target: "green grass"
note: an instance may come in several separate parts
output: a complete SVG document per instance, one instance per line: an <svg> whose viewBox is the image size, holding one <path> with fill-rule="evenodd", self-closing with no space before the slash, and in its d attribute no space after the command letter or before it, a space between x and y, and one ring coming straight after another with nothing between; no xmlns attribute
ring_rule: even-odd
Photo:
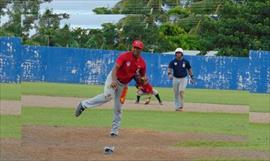
<svg viewBox="0 0 270 161"><path fill-rule="evenodd" d="M0 135L1 137L10 138L20 138L21 134L21 130L22 120L21 121L20 116L3 115L1 115L0 118Z"/></svg>
<svg viewBox="0 0 270 161"><path fill-rule="evenodd" d="M248 130L249 145L251 149L252 148L256 149L258 146L261 149L267 149L269 153L270 149L270 124L260 124L250 123Z"/></svg>
<svg viewBox="0 0 270 161"><path fill-rule="evenodd" d="M206 132L223 133L239 135L247 133L248 119L248 114L231 114L213 113L209 114L203 113L180 113L170 112L148 111L144 111L126 110L124 111L122 127L133 128L144 128L162 131L170 131L181 132L185 131L196 132ZM76 119L73 115L74 109L44 108L40 108L36 107L26 108L24 106L22 116L23 122L29 124L59 125L66 126L105 126L110 127L112 119L112 110L88 109L83 115ZM245 133L241 133L244 129Z"/></svg>
<svg viewBox="0 0 270 161"><path fill-rule="evenodd" d="M185 93L185 102L200 103L218 104L237 105L250 105L251 111L262 112L270 112L270 98L269 94L259 94L249 93L248 91L232 90L223 90L201 89L192 89L188 88ZM30 82L24 82L21 84L22 88L22 95L38 95L53 96L76 97L88 97L86 98L92 97L103 92L103 86L99 85L70 84L60 83L48 83L34 82L36 83ZM162 100L167 101L173 101L173 93L172 88L156 88L159 92ZM135 95L137 88L130 86L127 96L127 99L131 100L135 100L136 94ZM12 90L5 90L7 95L13 95Z"/></svg>
<svg viewBox="0 0 270 161"><path fill-rule="evenodd" d="M96 95L102 92L103 88L102 86L92 85L72 84L58 83L46 83L34 82L36 83L30 82L23 82L22 85L22 94L25 95L36 95L55 96L74 97L91 97Z"/></svg>
<svg viewBox="0 0 270 161"><path fill-rule="evenodd" d="M20 100L21 98L21 84L13 83L0 83L0 100Z"/></svg>
<svg viewBox="0 0 270 161"><path fill-rule="evenodd" d="M249 99L250 109L251 112L270 112L270 94L264 94L250 93Z"/></svg>
<svg viewBox="0 0 270 161"><path fill-rule="evenodd" d="M57 96L88 97L92 97L102 92L103 92L103 86L93 85L72 84L46 83L38 83L22 82L22 94L27 95L36 95ZM249 93L246 91L222 90L197 89L187 89L185 96L186 103L187 102L205 103L224 104L248 105L248 99ZM173 93L172 88L155 88L159 91L161 98L165 101L173 101ZM135 99L136 95L136 87L129 87L128 96L127 94L127 99Z"/></svg>

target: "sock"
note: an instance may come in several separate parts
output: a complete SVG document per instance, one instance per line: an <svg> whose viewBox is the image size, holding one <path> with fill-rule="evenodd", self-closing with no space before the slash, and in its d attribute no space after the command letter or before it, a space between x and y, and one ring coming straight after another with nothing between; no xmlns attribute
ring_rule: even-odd
<svg viewBox="0 0 270 161"><path fill-rule="evenodd" d="M157 101L162 102L160 98L159 94L156 94L155 97L159 100Z"/></svg>
<svg viewBox="0 0 270 161"><path fill-rule="evenodd" d="M135 102L139 102L140 100L140 96L137 96L137 101Z"/></svg>

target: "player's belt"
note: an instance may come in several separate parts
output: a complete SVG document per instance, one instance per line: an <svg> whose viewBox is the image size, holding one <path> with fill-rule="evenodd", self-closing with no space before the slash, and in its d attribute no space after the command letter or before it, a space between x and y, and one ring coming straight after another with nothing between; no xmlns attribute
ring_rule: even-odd
<svg viewBox="0 0 270 161"><path fill-rule="evenodd" d="M173 76L176 78L185 78L187 76L181 76L177 77L179 76Z"/></svg>

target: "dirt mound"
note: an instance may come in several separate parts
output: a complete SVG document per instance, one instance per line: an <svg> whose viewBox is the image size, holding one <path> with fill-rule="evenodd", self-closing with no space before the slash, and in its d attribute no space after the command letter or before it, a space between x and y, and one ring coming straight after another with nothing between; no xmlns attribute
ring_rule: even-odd
<svg viewBox="0 0 270 161"><path fill-rule="evenodd" d="M19 141L5 140L1 140L1 160L48 160L52 161L63 160L67 161L106 160L195 160L205 158L224 158L259 159L268 159L269 153L264 152L241 150L236 150L236 148L228 148L206 147L176 147L175 145L181 141L192 140L206 140L229 141L234 141L239 142L246 141L246 137L238 136L220 135L193 133L183 133L159 132L141 129L121 129L119 136L113 138L109 136L109 128L97 128L83 127L79 128L75 127L65 127L35 126L23 126L22 131L22 139ZM115 152L111 155L104 155L103 148L108 145L112 145L115 146Z"/></svg>

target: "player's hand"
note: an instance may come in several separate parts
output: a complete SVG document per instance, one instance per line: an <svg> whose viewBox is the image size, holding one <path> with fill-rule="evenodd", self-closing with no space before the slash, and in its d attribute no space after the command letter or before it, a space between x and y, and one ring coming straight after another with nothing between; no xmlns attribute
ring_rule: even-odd
<svg viewBox="0 0 270 161"><path fill-rule="evenodd" d="M190 81L191 84L194 84L195 82L193 78L191 78Z"/></svg>
<svg viewBox="0 0 270 161"><path fill-rule="evenodd" d="M192 84L196 83L195 82L193 74L192 76L190 76L189 82Z"/></svg>
<svg viewBox="0 0 270 161"><path fill-rule="evenodd" d="M171 81L173 78L172 74L169 74L168 76Z"/></svg>
<svg viewBox="0 0 270 161"><path fill-rule="evenodd" d="M116 81L112 81L111 85L110 86L111 88L116 89L118 85Z"/></svg>

